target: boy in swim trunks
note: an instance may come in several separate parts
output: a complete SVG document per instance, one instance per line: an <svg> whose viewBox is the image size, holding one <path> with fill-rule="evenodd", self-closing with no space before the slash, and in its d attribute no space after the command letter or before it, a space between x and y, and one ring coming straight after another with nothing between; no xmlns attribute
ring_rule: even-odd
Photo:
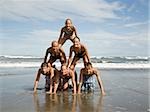
<svg viewBox="0 0 150 112"><path fill-rule="evenodd" d="M98 71L92 67L92 65L89 61L85 66L85 67L80 70L79 86L78 87L78 94L82 93L81 92L81 87L84 81L84 77L88 76L91 77L94 75L96 76L97 80L98 83L101 91L102 95L105 95L105 93L102 81L100 75L98 77Z"/></svg>
<svg viewBox="0 0 150 112"><path fill-rule="evenodd" d="M54 89L53 93L55 94L57 90L59 82L59 76L58 71L51 66L51 64L46 63L42 63L41 68L39 69L34 82L34 94L37 90L37 88L40 78L41 74L42 74L49 77L50 79L50 85L49 92L46 92L50 94L52 93L52 91L53 87ZM54 88L53 86L54 84Z"/></svg>
<svg viewBox="0 0 150 112"><path fill-rule="evenodd" d="M50 60L49 58L48 63L50 63L52 66L52 62L53 64L58 58L60 60L61 64L67 63L66 62L66 56L63 50L62 49L61 47L60 49L58 42L57 41L53 41L51 47L48 48L46 52L45 59L44 57L44 62L48 62L47 61L48 54L50 54Z"/></svg>
<svg viewBox="0 0 150 112"><path fill-rule="evenodd" d="M67 66L69 66L70 65L70 67L73 71L77 62L80 58L83 58L84 65L89 62L90 62L90 60L88 52L85 46L81 44L79 38L75 38L73 41L74 43L75 44L71 46L70 49L69 57ZM74 56L73 61L72 58L72 55L73 51L75 55ZM72 60L72 62L70 61ZM69 64L71 63L71 65Z"/></svg>
<svg viewBox="0 0 150 112"><path fill-rule="evenodd" d="M59 46L62 46L68 38L70 40L73 42L73 39L78 36L77 35L76 29L72 24L72 23L71 19L66 19L65 25L61 30L60 36L58 40Z"/></svg>

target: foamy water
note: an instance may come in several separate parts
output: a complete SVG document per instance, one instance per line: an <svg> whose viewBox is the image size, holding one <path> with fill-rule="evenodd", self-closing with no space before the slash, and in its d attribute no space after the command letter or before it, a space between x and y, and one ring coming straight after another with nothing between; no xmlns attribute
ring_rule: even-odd
<svg viewBox="0 0 150 112"><path fill-rule="evenodd" d="M139 68L149 69L150 67L150 62L149 64L150 57L131 56L121 57L101 57L91 56L91 61L94 67L100 68L103 69L121 69L141 69ZM31 56L18 56L4 55L0 55L0 66L1 68L12 67L40 67L40 66L44 59L39 57ZM80 60L76 67L83 67L83 62L84 61ZM59 67L60 67L60 64L57 60L54 64Z"/></svg>
<svg viewBox="0 0 150 112"><path fill-rule="evenodd" d="M105 69L109 68L108 69L112 68L110 69L141 69L139 68L143 69L142 68L146 69L150 69L150 64L136 64L128 63L130 64L122 63L92 63L93 65L93 67ZM29 62L23 62L21 63L0 63L0 66L1 68L6 67L4 68L9 67L40 67L41 63L39 62L31 62L33 63ZM84 67L83 63L79 63L75 66L78 67ZM59 67L62 65L59 63L53 63L57 66Z"/></svg>

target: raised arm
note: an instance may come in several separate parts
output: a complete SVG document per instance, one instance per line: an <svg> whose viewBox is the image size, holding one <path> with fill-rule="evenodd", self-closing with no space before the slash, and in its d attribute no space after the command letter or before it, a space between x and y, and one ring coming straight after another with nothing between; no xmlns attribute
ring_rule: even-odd
<svg viewBox="0 0 150 112"><path fill-rule="evenodd" d="M105 93L103 85L102 80L100 76L100 75L96 69L94 69L94 74L95 74L100 88L102 95L105 95ZM98 74L99 74L99 75L98 76Z"/></svg>
<svg viewBox="0 0 150 112"><path fill-rule="evenodd" d="M36 92L39 80L40 80L41 70L42 69L39 69L34 82L34 94Z"/></svg>

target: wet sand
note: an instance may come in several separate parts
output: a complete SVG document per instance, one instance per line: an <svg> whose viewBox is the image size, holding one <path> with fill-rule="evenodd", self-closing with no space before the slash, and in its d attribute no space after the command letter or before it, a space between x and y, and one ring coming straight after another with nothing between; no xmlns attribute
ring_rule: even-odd
<svg viewBox="0 0 150 112"><path fill-rule="evenodd" d="M44 76L40 79L39 88L37 94L33 94L33 83L35 75L37 68L12 68L8 69L0 69L0 112L150 112L149 101L150 92L149 91L149 81L150 77L149 70L147 69L124 70L114 69L101 70L101 75L106 93L106 96L101 96L100 91L96 82L94 92L88 93L84 93L80 95L72 95L71 92L67 92L61 93L59 92L55 95L49 95L45 94L44 87Z"/></svg>

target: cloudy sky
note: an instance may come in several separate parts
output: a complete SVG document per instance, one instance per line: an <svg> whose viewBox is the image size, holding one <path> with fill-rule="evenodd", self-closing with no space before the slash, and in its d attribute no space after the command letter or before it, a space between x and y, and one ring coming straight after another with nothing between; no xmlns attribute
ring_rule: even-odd
<svg viewBox="0 0 150 112"><path fill-rule="evenodd" d="M0 0L0 5L0 55L26 55L39 56L41 57L45 55L45 50L49 47L52 40L57 40L60 34L60 31L64 24L66 18L71 18L75 27L76 27L78 35L81 39L81 42L87 46L90 55L93 56L147 56L149 51L148 46L149 42L148 33L148 26L150 23L148 12L148 0ZM72 43L68 40L63 47L66 52L67 57L68 55L68 51Z"/></svg>

